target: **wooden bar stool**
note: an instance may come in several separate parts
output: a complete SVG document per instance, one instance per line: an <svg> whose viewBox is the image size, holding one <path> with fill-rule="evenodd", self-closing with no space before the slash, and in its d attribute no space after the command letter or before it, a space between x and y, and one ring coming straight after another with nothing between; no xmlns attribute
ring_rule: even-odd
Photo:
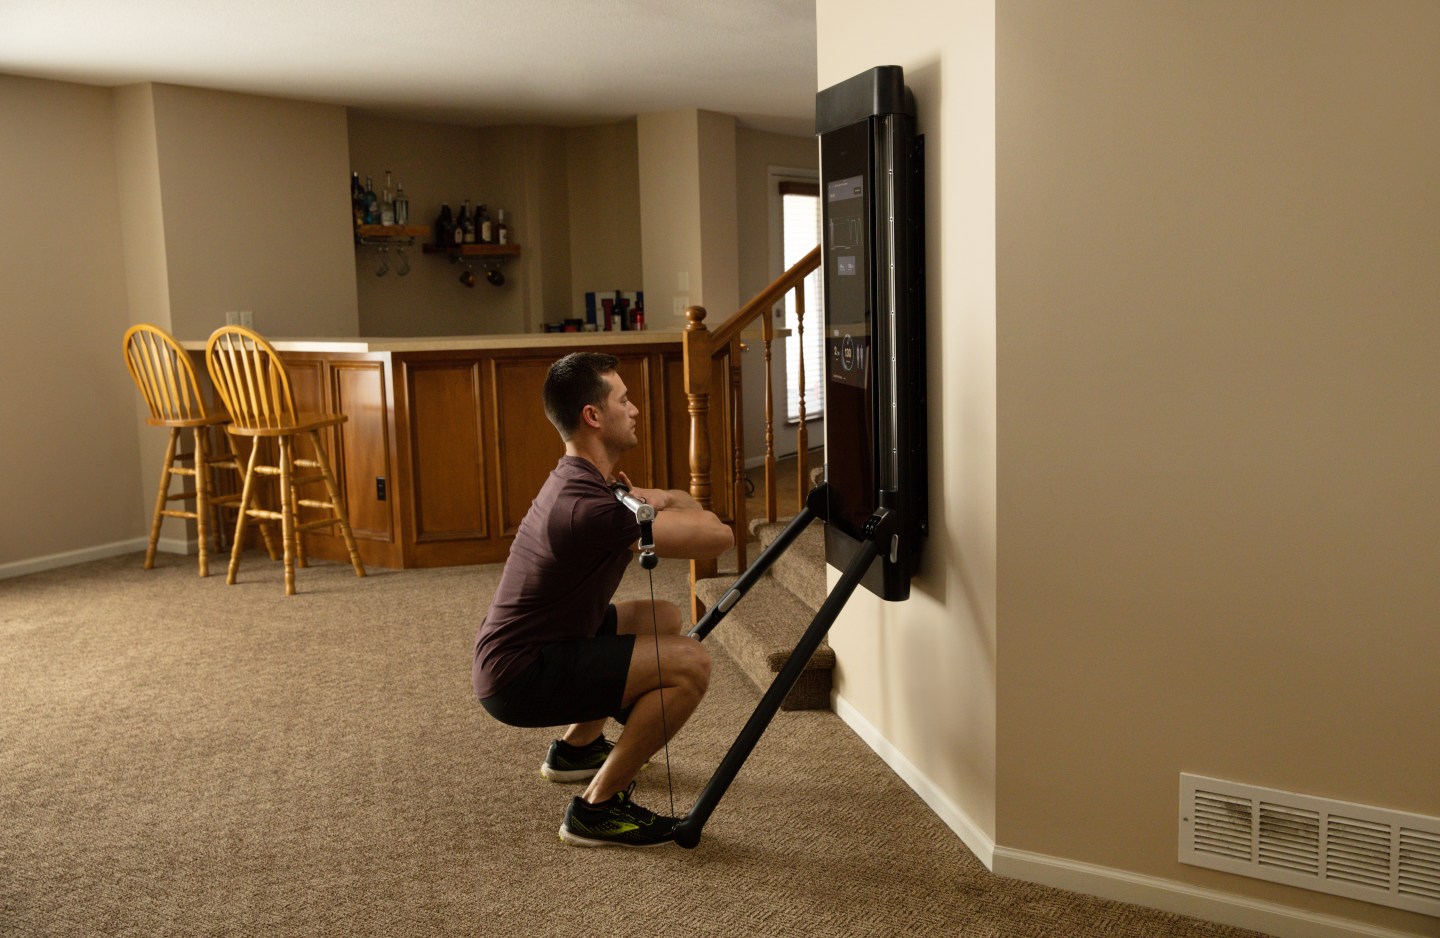
<svg viewBox="0 0 1440 938"><path fill-rule="evenodd" d="M225 454L211 453L210 428L229 422L228 415L208 413L198 383L196 371L187 352L168 333L150 324L138 324L125 331L122 347L128 370L149 409L148 425L168 427L170 431L150 530L144 568L152 570L163 519L168 516L196 521L200 577L208 576L208 547L211 533L219 537L221 525L210 528L211 519L220 521L219 510L225 506L238 506L242 494L215 495L213 469L226 468L242 472L234 450L227 445ZM173 475L194 477L195 489L170 493ZM179 453L181 435L188 429L193 435L193 447L190 453ZM170 501L194 499L195 511L167 508ZM268 532L263 532L271 552ZM189 466L176 464L189 461Z"/></svg>
<svg viewBox="0 0 1440 938"><path fill-rule="evenodd" d="M206 366L231 419L226 431L234 436L249 438L253 443L245 471L227 583L235 583L241 557L244 532L248 517L281 521L286 595L294 595L295 565L305 566L301 533L338 524L357 578L366 575L346 513L344 502L320 439L319 429L338 426L347 421L346 415L300 417L294 402L288 373L277 351L258 333L236 325L215 330L206 344ZM253 506L257 475L279 478L279 512ZM300 498L299 486L322 480L329 500ZM273 466L259 462L265 440L274 440L278 453ZM309 439L315 459L300 458L294 453L296 437ZM323 518L301 522L299 512L302 507L324 509ZM319 470L299 477L295 468Z"/></svg>

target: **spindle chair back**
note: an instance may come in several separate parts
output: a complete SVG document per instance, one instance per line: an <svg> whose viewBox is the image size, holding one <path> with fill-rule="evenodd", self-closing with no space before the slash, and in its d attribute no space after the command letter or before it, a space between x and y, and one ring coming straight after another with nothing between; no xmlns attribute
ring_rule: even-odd
<svg viewBox="0 0 1440 938"><path fill-rule="evenodd" d="M365 570L345 511L345 505L318 431L345 423L345 414L304 416L296 408L288 371L278 351L258 332L238 326L226 326L213 332L207 343L205 359L210 376L231 417L226 431L233 436L250 438L252 445L245 471L234 542L227 577L229 585L236 582L248 518L281 521L286 595L295 594L295 566L306 567L302 532L339 525L356 577L365 577ZM279 478L278 512L254 506L257 478L262 476ZM301 498L299 488L314 482L323 482L328 500ZM301 458L294 453L296 437L305 437L313 448L314 459ZM270 452L264 441L273 439L278 452L273 465L260 462L261 452ZM316 520L301 521L300 508L323 508L324 514ZM296 475L295 468L319 470L307 475Z"/></svg>
<svg viewBox="0 0 1440 938"><path fill-rule="evenodd" d="M238 506L241 494L219 495L215 494L213 469L226 468L239 473L241 467L227 436L223 453L213 452L210 429L229 422L227 414L208 411L194 364L185 349L163 329L147 323L134 325L123 334L122 349L128 370L149 411L148 425L166 427L170 430L143 568L152 570L164 517L194 520L197 528L199 576L208 576L208 551L211 534L218 536L224 524L211 528L212 514L227 506ZM170 493L173 476L194 477L195 489ZM187 429L193 436L193 447L190 453L179 453L180 439ZM195 510L167 507L171 501L194 500Z"/></svg>

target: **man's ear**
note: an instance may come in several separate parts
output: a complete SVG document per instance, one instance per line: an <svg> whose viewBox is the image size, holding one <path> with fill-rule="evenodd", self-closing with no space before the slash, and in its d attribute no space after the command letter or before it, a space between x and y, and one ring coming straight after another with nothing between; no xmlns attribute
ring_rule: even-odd
<svg viewBox="0 0 1440 938"><path fill-rule="evenodd" d="M600 420L599 409L594 405L587 404L583 407L581 416L584 423L590 427L598 429L600 425Z"/></svg>

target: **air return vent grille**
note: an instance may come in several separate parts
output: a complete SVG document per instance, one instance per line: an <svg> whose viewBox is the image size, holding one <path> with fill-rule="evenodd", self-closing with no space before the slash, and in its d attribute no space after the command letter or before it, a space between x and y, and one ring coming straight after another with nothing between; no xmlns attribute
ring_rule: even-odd
<svg viewBox="0 0 1440 938"><path fill-rule="evenodd" d="M1180 808L1180 862L1431 915L1440 915L1440 819L1190 775L1182 773Z"/></svg>

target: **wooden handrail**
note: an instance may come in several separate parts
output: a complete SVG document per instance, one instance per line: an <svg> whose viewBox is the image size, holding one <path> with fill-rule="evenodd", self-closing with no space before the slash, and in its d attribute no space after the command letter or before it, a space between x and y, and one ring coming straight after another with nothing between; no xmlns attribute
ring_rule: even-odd
<svg viewBox="0 0 1440 938"><path fill-rule="evenodd" d="M690 425L690 494L708 509L717 490L712 483L712 461L731 472L730 507L735 530L737 567L743 571L746 566L745 538L749 535L746 523L741 372L742 331L757 319L761 319L766 371L766 470L767 518L775 520L773 432L773 396L770 382L771 344L774 333L770 310L791 291L795 290L797 318L804 316L805 302L804 280L820 266L821 251L818 245L712 332L704 325L707 314L703 307L686 308L687 325L683 337L683 380ZM808 441L805 424L803 382L800 392L800 424L797 429L797 480L802 504L806 491ZM690 573L692 621L698 621L703 611L694 591L697 581L716 575L716 561L692 561ZM710 437L711 386L725 408L728 404L730 421L721 421L719 446L713 446ZM803 331L799 331L794 340L803 344ZM803 347L799 380L803 381Z"/></svg>
<svg viewBox="0 0 1440 938"><path fill-rule="evenodd" d="M812 251L807 254L712 332L711 348L720 351L747 326L763 313L767 312L791 290L804 281L807 276L820 266L820 248L818 244Z"/></svg>

